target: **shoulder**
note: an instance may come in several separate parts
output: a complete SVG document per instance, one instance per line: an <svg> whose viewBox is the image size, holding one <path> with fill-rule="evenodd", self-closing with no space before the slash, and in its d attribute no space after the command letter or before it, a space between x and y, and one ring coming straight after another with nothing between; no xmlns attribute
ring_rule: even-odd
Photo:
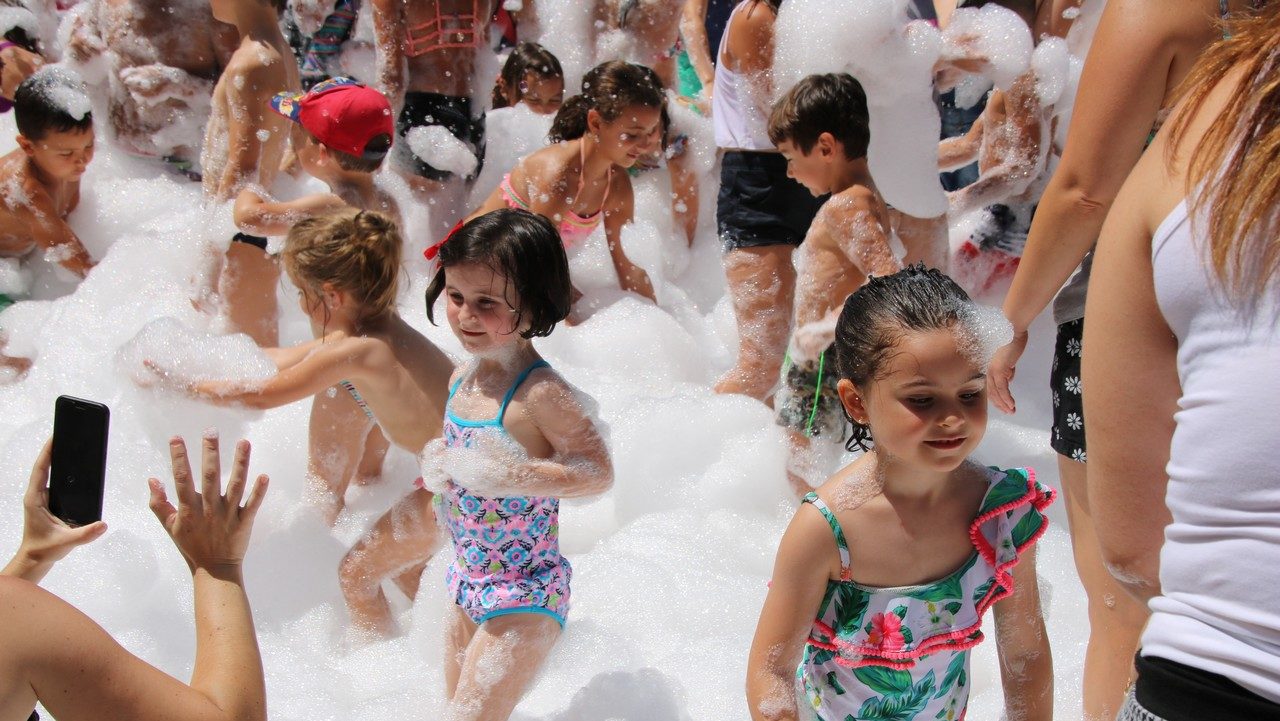
<svg viewBox="0 0 1280 721"><path fill-rule="evenodd" d="M262 85L262 83L270 83L284 76L283 58L275 48L265 42L249 41L241 45L233 55L223 73L231 79L232 88L243 94L261 94L274 92L275 85Z"/></svg>
<svg viewBox="0 0 1280 721"><path fill-rule="evenodd" d="M793 565L798 571L802 568L808 569L807 574L840 577L839 543L835 530L818 506L807 501L800 504L786 530L779 547L778 556L781 565ZM814 560L828 558L827 566L823 566Z"/></svg>
<svg viewBox="0 0 1280 721"><path fill-rule="evenodd" d="M585 411L580 400L582 394L556 371L549 366L542 366L532 371L513 397L526 404L531 410L548 409L556 413L568 408L576 408Z"/></svg>
<svg viewBox="0 0 1280 721"><path fill-rule="evenodd" d="M859 184L851 186L833 194L830 199L823 204L818 213L816 220L820 220L830 232L858 219L874 217L878 201L877 192L864 185Z"/></svg>

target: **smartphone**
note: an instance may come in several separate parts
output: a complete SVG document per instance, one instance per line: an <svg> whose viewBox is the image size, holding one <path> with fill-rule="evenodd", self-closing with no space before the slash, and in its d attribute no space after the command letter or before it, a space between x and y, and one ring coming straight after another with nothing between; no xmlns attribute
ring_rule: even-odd
<svg viewBox="0 0 1280 721"><path fill-rule="evenodd" d="M105 482L109 413L107 406L96 402L64 395L56 399L55 406L51 469L49 489L49 508L52 514L72 526L81 526L101 520Z"/></svg>

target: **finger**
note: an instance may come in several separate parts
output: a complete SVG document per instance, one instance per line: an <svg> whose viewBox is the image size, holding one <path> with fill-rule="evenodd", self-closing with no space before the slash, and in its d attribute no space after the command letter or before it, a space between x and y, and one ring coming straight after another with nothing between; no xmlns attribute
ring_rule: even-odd
<svg viewBox="0 0 1280 721"><path fill-rule="evenodd" d="M206 514L213 512L221 506L221 476L219 452L219 443L216 429L210 428L205 431L202 437L202 456L201 491L203 506Z"/></svg>
<svg viewBox="0 0 1280 721"><path fill-rule="evenodd" d="M169 529L169 519L176 515L176 510L168 500L162 482L155 478L149 478L148 483L150 494L149 507L164 528Z"/></svg>
<svg viewBox="0 0 1280 721"><path fill-rule="evenodd" d="M102 521L98 521L79 528L73 529L71 536L73 544L77 546L89 543L103 535L107 529L107 525Z"/></svg>
<svg viewBox="0 0 1280 721"><path fill-rule="evenodd" d="M200 500L195 490L191 474L190 465L184 440L180 437L176 436L170 440L170 446L172 469L175 485L175 491L179 508L186 508L194 511L200 508Z"/></svg>
<svg viewBox="0 0 1280 721"><path fill-rule="evenodd" d="M1008 386L1008 378L1003 372L997 372L995 379L995 384L998 402L997 405L1004 413L1009 414L1014 413L1014 401Z"/></svg>
<svg viewBox="0 0 1280 721"><path fill-rule="evenodd" d="M247 478L251 447L248 441L241 439L236 446L233 466L228 483L225 501L228 509L234 509L239 507L245 490Z"/></svg>
<svg viewBox="0 0 1280 721"><path fill-rule="evenodd" d="M33 466L27 491L24 500L25 504L30 507L45 507L45 497L51 464L52 438L46 440Z"/></svg>
<svg viewBox="0 0 1280 721"><path fill-rule="evenodd" d="M240 517L243 523L247 526L252 526L257 513L261 506L270 480L266 474L260 474L257 478L244 507L241 512Z"/></svg>

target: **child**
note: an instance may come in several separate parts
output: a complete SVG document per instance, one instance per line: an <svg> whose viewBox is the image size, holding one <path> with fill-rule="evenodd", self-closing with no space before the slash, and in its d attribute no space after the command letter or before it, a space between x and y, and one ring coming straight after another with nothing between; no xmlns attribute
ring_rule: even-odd
<svg viewBox="0 0 1280 721"><path fill-rule="evenodd" d="M800 496L809 491L818 472L809 439L816 436L829 437L839 433L842 426L834 376L827 372L839 309L846 298L872 275L889 275L902 267L890 247L889 212L871 177L866 156L870 135L866 96L860 84L847 73L808 76L786 93L773 108L768 127L769 137L787 161L787 173L815 196L831 193L831 198L821 206L795 256L796 286L791 339L783 368L782 387L775 404L779 421L787 430L789 442L788 477Z"/></svg>
<svg viewBox="0 0 1280 721"><path fill-rule="evenodd" d="M807 495L784 535L748 662L747 696L753 720L801 719L796 703L797 678L815 719L963 719L970 691L969 649L982 640L982 617L993 604L1008 718L1026 721L1052 718L1052 662L1039 600L1033 545L1048 525L1043 512L1055 494L1035 481L1031 470L984 468L966 458L981 441L987 421L985 329L965 291L939 271L915 265L888 277L875 277L846 300L835 333L839 400L853 427L849 445L867 452Z"/></svg>
<svg viewBox="0 0 1280 721"><path fill-rule="evenodd" d="M607 448L577 392L542 360L529 340L548 335L569 312L571 291L566 254L554 227L547 219L523 210L501 209L467 222L440 247L440 269L426 292L429 319L435 302L443 295L449 325L475 361L456 372L451 383L442 443L428 449L423 481L442 487L438 498L441 522L451 532L456 556L446 574L454 604L446 624L445 678L452 718L506 720L558 637L569 607L571 569L558 547L558 498L597 495L612 486L613 471Z"/></svg>
<svg viewBox="0 0 1280 721"><path fill-rule="evenodd" d="M20 5L0 2L0 10L5 16L0 22L0 115L12 109L17 86L45 64L41 46L35 36L39 22L34 13Z"/></svg>
<svg viewBox="0 0 1280 721"><path fill-rule="evenodd" d="M494 110L506 107L512 107L522 102L536 113L543 115L555 114L564 102L564 77L560 62L556 56L539 44L530 42L521 42L512 50L492 91L492 106Z"/></svg>
<svg viewBox="0 0 1280 721"><path fill-rule="evenodd" d="M393 125L388 103L381 93L347 78L335 78L319 84L306 94L280 93L270 100L272 109L293 121L291 143L302 170L328 184L331 193L318 193L282 203L271 199L263 189L252 184L241 190L234 208L234 221L240 229L261 236L285 235L301 219L352 208L380 212L400 224L399 208L390 195L375 185L373 174L381 165L392 142ZM388 442L376 424L363 437L349 430L363 425L365 410L340 386L316 394L311 411L309 440L313 470L332 487L344 487L349 479L363 485L379 477ZM353 477L348 463L361 459Z"/></svg>
<svg viewBox="0 0 1280 721"><path fill-rule="evenodd" d="M215 19L235 25L241 40L214 88L210 120L207 127L201 161L205 196L217 202L233 199L244 185L254 183L269 191L281 165L289 123L283 118L268 112L268 101L278 92L300 89L298 68L278 25L284 0L210 0ZM238 232L228 248L219 288L231 330L248 333L263 348L278 345L275 293L279 278L278 266L266 250L266 238Z"/></svg>
<svg viewBox="0 0 1280 721"><path fill-rule="evenodd" d="M558 222L559 233L566 248L580 244L603 222L609 251L622 288L655 301L654 292L646 273L627 258L621 246L621 229L634 218L634 198L629 175L614 168L628 169L652 147L661 127L665 97L647 69L620 60L597 65L583 77L582 93L569 99L556 114L549 137L554 144L522 159L470 219L504 207L526 209Z"/></svg>
<svg viewBox="0 0 1280 721"><path fill-rule="evenodd" d="M346 448L336 436L332 447L313 445L308 476L323 498L324 513L331 523L343 507L343 496L360 459L358 454L371 427L377 426L397 445L415 454L441 431L436 419L444 410L448 376L454 366L446 355L401 319L394 308L400 268L402 238L391 219L377 213L349 209L336 214L299 221L288 234L282 257L286 272L300 290L300 305L311 320L316 340L289 348L267 349L280 372L270 380L254 388L234 381L189 382L182 379L170 379L191 394L219 403L270 409L319 394L336 385L362 409L363 425L346 429ZM427 497L421 505L421 534L413 537L426 546L435 542ZM170 377L164 369L153 368L163 377ZM385 517L374 530L391 522Z"/></svg>
<svg viewBox="0 0 1280 721"><path fill-rule="evenodd" d="M66 269L80 277L87 275L94 262L66 220L79 203L81 178L94 154L94 129L89 99L78 76L62 68L44 67L25 80L16 88L14 109L19 148L0 159L0 257L21 258L38 248ZM8 296L0 295L0 310L14 301Z"/></svg>
<svg viewBox="0 0 1280 721"><path fill-rule="evenodd" d="M765 401L776 384L789 336L795 283L792 255L803 240L821 203L798 184L786 180L787 162L776 150L767 133L777 0L741 0L733 10L717 51L716 82L719 91L712 99L716 143L722 150L717 215L718 232L724 247L723 266L738 328L737 363L716 382L715 391L722 393L740 393Z"/></svg>

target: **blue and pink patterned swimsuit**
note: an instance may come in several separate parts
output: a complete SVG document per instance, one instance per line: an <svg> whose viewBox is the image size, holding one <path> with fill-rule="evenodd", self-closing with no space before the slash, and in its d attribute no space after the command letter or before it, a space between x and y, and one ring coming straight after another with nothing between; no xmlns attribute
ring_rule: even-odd
<svg viewBox="0 0 1280 721"><path fill-rule="evenodd" d="M478 626L490 618L515 613L538 613L548 615L563 626L569 605L571 565L560 553L558 542L558 499L549 497L513 497L489 498L475 495L450 480L445 491L436 496L437 512L441 523L450 532L456 558L446 571L446 581L455 601ZM452 400L463 378L452 385L446 406L443 434L446 447L471 447L479 433L506 433L502 420L517 389L535 369L549 365L540 359L523 371L507 392L494 419L479 421L459 419L452 411Z"/></svg>
<svg viewBox="0 0 1280 721"><path fill-rule="evenodd" d="M826 721L874 719L959 721L965 717L969 692L969 650L983 639L982 618L988 608L1014 591L1011 570L1021 554L1043 534L1049 522L1042 512L1053 500L1055 492L1037 483L1030 469L992 469L988 469L988 490L969 532L974 551L963 565L942 579L918 586L879 588L864 586L851 580L850 557L844 534L836 516L814 492L804 498L824 515L834 534L841 560L842 578L829 583L796 674L817 720Z"/></svg>

